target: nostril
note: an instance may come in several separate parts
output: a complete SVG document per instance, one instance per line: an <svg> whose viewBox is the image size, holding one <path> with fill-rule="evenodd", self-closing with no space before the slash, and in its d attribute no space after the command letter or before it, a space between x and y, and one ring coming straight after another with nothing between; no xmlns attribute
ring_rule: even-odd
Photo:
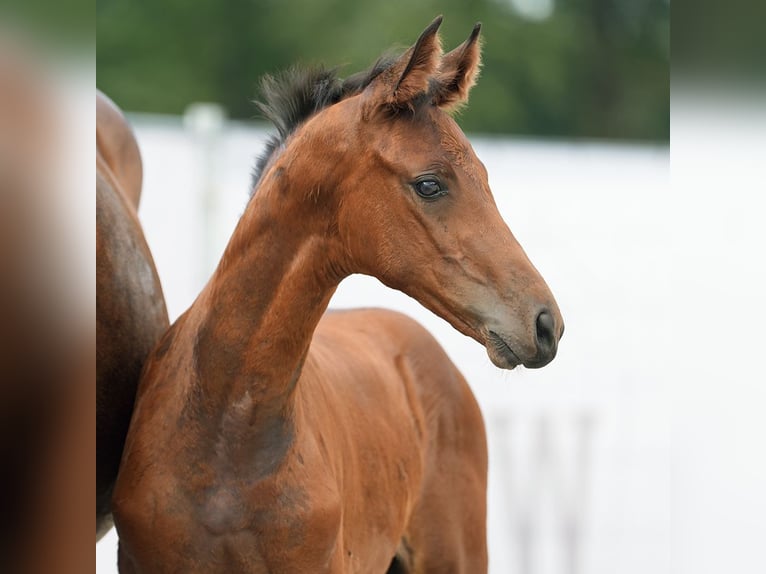
<svg viewBox="0 0 766 574"><path fill-rule="evenodd" d="M537 339L539 350L543 353L548 354L555 350L556 342L554 331L555 326L553 317L547 310L543 310L538 316L536 320Z"/></svg>

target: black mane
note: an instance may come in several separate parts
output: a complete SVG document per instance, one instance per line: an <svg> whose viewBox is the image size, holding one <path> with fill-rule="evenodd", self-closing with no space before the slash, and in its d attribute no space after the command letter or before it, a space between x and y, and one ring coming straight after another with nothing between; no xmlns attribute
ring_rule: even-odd
<svg viewBox="0 0 766 574"><path fill-rule="evenodd" d="M261 101L256 101L255 105L263 116L275 125L279 133L270 137L263 152L257 159L252 175L251 186L251 195L255 193L264 169L274 154L283 144L287 138L299 126L315 113L344 99L360 93L382 72L392 66L395 61L395 56L383 56L369 70L355 74L345 79L338 78L337 69L328 69L322 66L307 68L294 67L276 76L265 75L260 84Z"/></svg>

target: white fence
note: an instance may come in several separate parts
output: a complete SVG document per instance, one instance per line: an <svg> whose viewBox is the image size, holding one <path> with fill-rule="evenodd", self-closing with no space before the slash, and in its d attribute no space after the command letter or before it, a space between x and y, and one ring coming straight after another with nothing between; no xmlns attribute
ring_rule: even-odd
<svg viewBox="0 0 766 574"><path fill-rule="evenodd" d="M661 148L593 143L564 143L472 138L477 153L486 165L498 206L515 234L554 292L567 325L557 359L543 370L503 372L492 366L482 348L400 293L389 290L371 278L355 276L344 281L330 305L337 307L381 305L401 310L421 321L440 341L472 385L488 422L490 447L489 535L491 573L533 574L659 574L670 572L670 509L669 392L664 388L652 350L669 342L663 326L669 260L663 254L666 231L656 213L663 208L668 190L668 150ZM225 122L221 130L190 127L177 118L133 116L145 164L145 183L140 216L161 277L172 319L189 306L211 273L247 200L250 171L267 135L263 127ZM116 572L114 532L97 546L98 573Z"/></svg>

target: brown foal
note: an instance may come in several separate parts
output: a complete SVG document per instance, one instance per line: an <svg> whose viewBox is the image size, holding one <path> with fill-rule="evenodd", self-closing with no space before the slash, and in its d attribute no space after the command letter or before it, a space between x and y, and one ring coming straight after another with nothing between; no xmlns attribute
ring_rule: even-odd
<svg viewBox="0 0 766 574"><path fill-rule="evenodd" d="M211 280L189 310L169 330L147 360L113 498L115 522L120 536L119 564L122 572L228 572L283 573L486 572L486 440L481 414L465 380L432 337L413 320L386 310L363 310L323 314L340 280L352 273L366 273L406 293L485 346L492 361L501 368L540 367L553 359L564 326L552 294L499 215L488 185L486 171L448 111L466 100L479 68L478 25L465 43L443 56L437 34L439 17L400 58L379 61L369 72L340 81L327 71L267 80L265 111L277 121L281 136L259 164L257 188Z"/></svg>
<svg viewBox="0 0 766 574"><path fill-rule="evenodd" d="M137 216L142 183L142 166L137 144L131 130L119 109L103 94L97 93L96 217L97 311L97 460L96 526L97 540L111 527L110 502L142 367L147 356L169 325L164 299L157 274Z"/></svg>

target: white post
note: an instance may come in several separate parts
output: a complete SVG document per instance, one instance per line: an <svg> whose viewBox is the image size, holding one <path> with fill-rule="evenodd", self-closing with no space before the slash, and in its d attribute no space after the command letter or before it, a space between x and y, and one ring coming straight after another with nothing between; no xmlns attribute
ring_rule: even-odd
<svg viewBox="0 0 766 574"><path fill-rule="evenodd" d="M192 133L199 156L198 162L200 177L200 202L203 215L203 231L202 251L197 271L203 284L207 281L216 264L216 254L213 247L216 243L216 230L218 218L217 167L217 147L226 122L226 111L222 106L216 103L198 102L190 104L186 109L183 118L184 127Z"/></svg>

